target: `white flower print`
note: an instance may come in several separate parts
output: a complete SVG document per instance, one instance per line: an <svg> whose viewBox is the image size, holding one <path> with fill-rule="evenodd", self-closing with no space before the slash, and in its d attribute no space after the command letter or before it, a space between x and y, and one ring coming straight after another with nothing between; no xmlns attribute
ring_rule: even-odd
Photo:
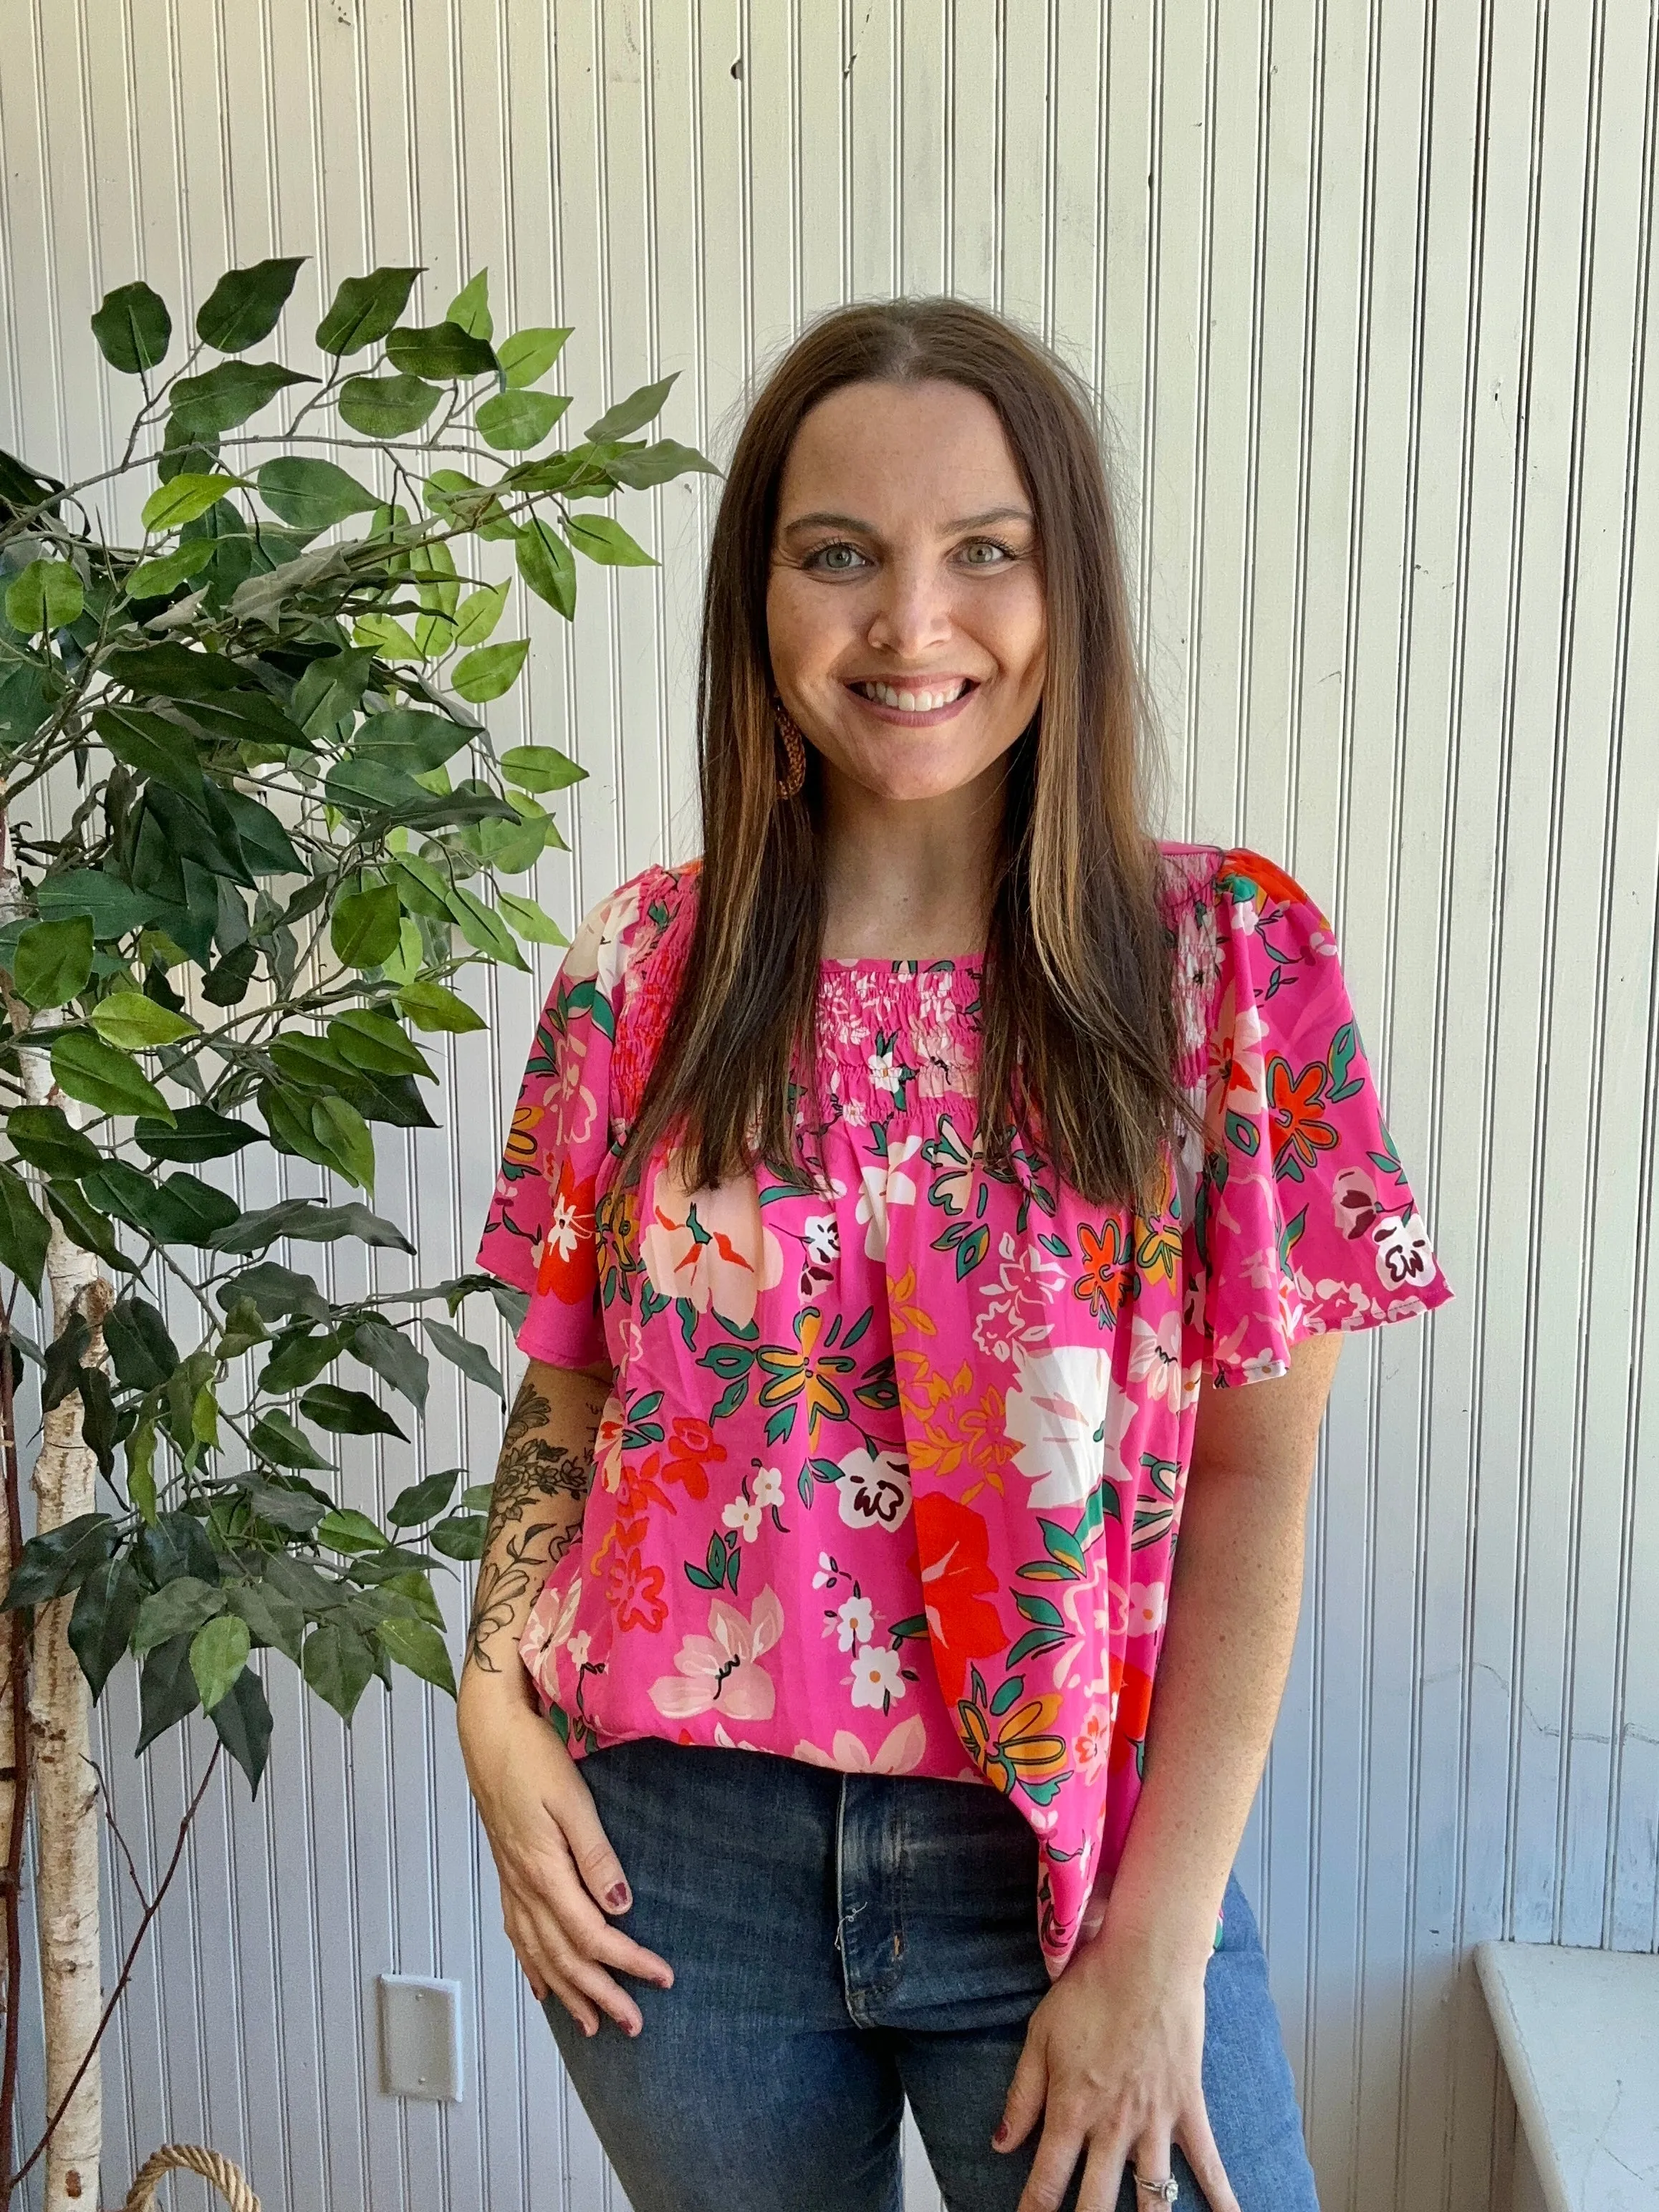
<svg viewBox="0 0 1659 2212"><path fill-rule="evenodd" d="M1019 1352L1047 1344L1052 1332L1051 1304L1066 1282L1064 1268L1032 1240L1021 1244L1011 1232L1005 1232L998 1247L1001 1265L996 1283L981 1286L986 1304L974 1322L975 1346L982 1352L1006 1364Z"/></svg>
<svg viewBox="0 0 1659 2212"><path fill-rule="evenodd" d="M1370 1231L1376 1250L1379 1278L1389 1287L1395 1289L1426 1279L1433 1267L1433 1255L1425 1224L1415 1210L1402 1215L1388 1216L1377 1221Z"/></svg>
<svg viewBox="0 0 1659 2212"><path fill-rule="evenodd" d="M763 1517L763 1509L758 1501L748 1501L740 1496L728 1503L724 1508L722 1517L724 1524L728 1528L741 1530L744 1542L753 1542L758 1534Z"/></svg>
<svg viewBox="0 0 1659 2212"><path fill-rule="evenodd" d="M852 1675L852 1702L854 1706L886 1710L891 1700L904 1697L906 1686L902 1674L898 1652L890 1647L866 1644L858 1651Z"/></svg>
<svg viewBox="0 0 1659 2212"><path fill-rule="evenodd" d="M1179 1316L1165 1312L1155 1328L1138 1314L1134 1317L1129 1365L1129 1380L1143 1383L1148 1399L1166 1399L1172 1410L1181 1411L1198 1394L1200 1367L1183 1368L1181 1359L1182 1322Z"/></svg>
<svg viewBox="0 0 1659 2212"><path fill-rule="evenodd" d="M1289 1371L1286 1364L1279 1358L1272 1348L1268 1347L1250 1355L1243 1361L1240 1370L1245 1382L1274 1379Z"/></svg>
<svg viewBox="0 0 1659 2212"><path fill-rule="evenodd" d="M1018 1374L1006 1397L1006 1430L1016 1446L1015 1462L1032 1484L1029 1500L1032 1505L1059 1506L1082 1504L1101 1478L1108 1448L1115 1451L1133 1415L1133 1406L1113 1382L1109 1352L1095 1346L1060 1346L1036 1352L1021 1352Z"/></svg>
<svg viewBox="0 0 1659 2212"><path fill-rule="evenodd" d="M762 1510L781 1508L783 1501L782 1475L780 1470L775 1468L761 1468L757 1470L750 1487L753 1504Z"/></svg>
<svg viewBox="0 0 1659 2212"><path fill-rule="evenodd" d="M893 1205L915 1205L918 1194L915 1180L905 1170L920 1150L924 1139L914 1133L884 1158L865 1162L860 1166L861 1191L857 1202L856 1219L866 1226L866 1256L873 1260L885 1259L888 1238L888 1208Z"/></svg>
<svg viewBox="0 0 1659 2212"><path fill-rule="evenodd" d="M841 1517L845 1524L856 1529L879 1526L890 1529L900 1526L908 1516L912 1501L908 1464L902 1455L887 1450L872 1455L860 1447L841 1460L837 1493Z"/></svg>
<svg viewBox="0 0 1659 2212"><path fill-rule="evenodd" d="M839 1648L843 1653L851 1651L858 1645L868 1643L874 1634L874 1615L871 1601L861 1594L847 1598L837 1609L834 1617L837 1629Z"/></svg>
<svg viewBox="0 0 1659 2212"><path fill-rule="evenodd" d="M587 1664L591 1644L589 1633L586 1631L580 1631L570 1636L566 1648L569 1664L573 1671L579 1671Z"/></svg>
<svg viewBox="0 0 1659 2212"><path fill-rule="evenodd" d="M872 1754L851 1731L836 1731L829 1754L805 1740L797 1744L793 1757L817 1765L847 1771L896 1775L910 1772L919 1765L927 1749L926 1725L919 1716L896 1724ZM980 1779L975 1769L972 1778Z"/></svg>
<svg viewBox="0 0 1659 2212"><path fill-rule="evenodd" d="M1132 1582L1127 1591L1127 1633L1132 1637L1145 1637L1155 1633L1163 1626L1165 1616L1166 1592L1164 1583Z"/></svg>
<svg viewBox="0 0 1659 2212"><path fill-rule="evenodd" d="M820 1551L817 1565L812 1578L813 1589L822 1589L831 1585L838 1577L838 1570L833 1559L827 1552Z"/></svg>
<svg viewBox="0 0 1659 2212"><path fill-rule="evenodd" d="M832 1263L839 1255L838 1226L834 1213L809 1216L802 1224L802 1236L809 1257L822 1264Z"/></svg>
<svg viewBox="0 0 1659 2212"><path fill-rule="evenodd" d="M867 1057L866 1063L872 1083L876 1087L896 1093L900 1085L893 1051L890 1049L884 1052L872 1052Z"/></svg>

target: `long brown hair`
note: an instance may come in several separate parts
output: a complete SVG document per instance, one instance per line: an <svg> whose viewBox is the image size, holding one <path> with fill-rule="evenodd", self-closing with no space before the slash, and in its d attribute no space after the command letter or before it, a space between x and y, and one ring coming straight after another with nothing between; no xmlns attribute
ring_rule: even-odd
<svg viewBox="0 0 1659 2212"><path fill-rule="evenodd" d="M995 409L1032 501L1046 599L1048 646L1044 693L1036 716L1007 756L1004 812L981 993L979 1115L987 1165L1007 1174L1017 1135L1093 1204L1137 1203L1157 1187L1163 1140L1186 1110L1175 1081L1171 954L1157 896L1158 855L1142 815L1149 723L1110 501L1087 392L1048 349L993 313L953 300L926 299L855 306L828 313L805 329L770 374L741 432L719 507L709 556L702 623L697 725L704 850L695 927L676 1006L623 1157L618 1180L631 1180L664 1132L674 1132L692 1188L748 1170L758 1158L786 1181L811 1182L798 1142L791 1077L799 1051L811 1071L823 913L815 756L799 795L780 799L766 606L780 485L790 446L808 412L834 390L860 381L948 380L981 395Z"/></svg>

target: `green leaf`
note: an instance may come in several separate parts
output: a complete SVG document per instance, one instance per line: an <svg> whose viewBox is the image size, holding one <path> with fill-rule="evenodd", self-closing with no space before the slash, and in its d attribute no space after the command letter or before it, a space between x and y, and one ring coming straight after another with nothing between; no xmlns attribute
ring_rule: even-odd
<svg viewBox="0 0 1659 2212"><path fill-rule="evenodd" d="M351 1350L356 1357L420 1409L425 1406L429 1387L429 1364L403 1331L378 1316L370 1316L359 1322L352 1332Z"/></svg>
<svg viewBox="0 0 1659 2212"><path fill-rule="evenodd" d="M206 568L213 559L217 545L213 538L200 538L184 541L170 553L139 563L126 578L125 588L128 599L136 601L167 597L180 584Z"/></svg>
<svg viewBox="0 0 1659 2212"><path fill-rule="evenodd" d="M51 1231L49 1222L33 1199L24 1181L9 1166L0 1163L0 1264L10 1269L38 1299Z"/></svg>
<svg viewBox="0 0 1659 2212"><path fill-rule="evenodd" d="M509 389L482 403L476 410L474 421L480 435L495 450L522 451L536 447L547 436L570 404L568 397L520 389Z"/></svg>
<svg viewBox="0 0 1659 2212"><path fill-rule="evenodd" d="M217 803L227 811L243 854L252 875L303 873L306 867L278 817L265 805L247 794L222 785L215 785Z"/></svg>
<svg viewBox="0 0 1659 2212"><path fill-rule="evenodd" d="M95 1512L81 1515L25 1542L0 1603L0 1611L40 1605L81 1585L113 1552L118 1536L116 1524L108 1516Z"/></svg>
<svg viewBox="0 0 1659 2212"><path fill-rule="evenodd" d="M365 1637L348 1624L326 1620L312 1630L302 1651L302 1672L310 1687L348 1722L374 1672L374 1654Z"/></svg>
<svg viewBox="0 0 1659 2212"><path fill-rule="evenodd" d="M189 1657L204 1710L210 1712L228 1692L246 1665L252 1645L248 1624L234 1613L223 1613L198 1629L191 1643Z"/></svg>
<svg viewBox="0 0 1659 2212"><path fill-rule="evenodd" d="M133 1291L118 1300L104 1322L106 1338L122 1389L147 1392L163 1384L179 1364L179 1357L159 1310Z"/></svg>
<svg viewBox="0 0 1659 2212"><path fill-rule="evenodd" d="M386 337L404 310L420 268L380 267L366 276L343 279L314 336L319 349L336 356L350 356Z"/></svg>
<svg viewBox="0 0 1659 2212"><path fill-rule="evenodd" d="M168 435L171 442L209 444L227 431L241 425L268 404L280 392L301 381L316 382L316 378L275 364L227 362L199 376L180 379L172 386Z"/></svg>
<svg viewBox="0 0 1659 2212"><path fill-rule="evenodd" d="M143 282L134 282L106 293L98 311L91 317L91 329L100 350L110 365L123 374L136 374L159 364L167 354L172 333L171 315L162 298Z"/></svg>
<svg viewBox="0 0 1659 2212"><path fill-rule="evenodd" d="M228 1607L247 1625L253 1644L276 1649L298 1663L303 1642L305 1620L303 1609L267 1580L237 1579L223 1585ZM294 1497L295 1502L313 1508L317 1501L295 1494L272 1491L267 1484L256 1486L262 1498ZM322 1511L319 1507L307 1526L314 1526Z"/></svg>
<svg viewBox="0 0 1659 2212"><path fill-rule="evenodd" d="M477 588L459 601L455 615L453 644L463 648L481 645L490 636L501 618L510 589L510 583L504 582L497 586Z"/></svg>
<svg viewBox="0 0 1659 2212"><path fill-rule="evenodd" d="M143 1594L143 1585L129 1559L119 1557L106 1560L93 1571L81 1586L68 1626L68 1638L96 1701L117 1662L125 1655Z"/></svg>
<svg viewBox="0 0 1659 2212"><path fill-rule="evenodd" d="M484 1515L459 1512L453 1514L429 1531L425 1540L434 1550L454 1560L477 1560L482 1557L487 1526Z"/></svg>
<svg viewBox="0 0 1659 2212"><path fill-rule="evenodd" d="M221 1741L246 1776L255 1796L267 1760L272 1733L272 1717L264 1687L257 1674L245 1667L225 1697L213 1708L210 1717Z"/></svg>
<svg viewBox="0 0 1659 2212"><path fill-rule="evenodd" d="M83 1187L94 1203L125 1219L163 1244L182 1243L206 1247L239 1213L234 1198L186 1173L176 1173L160 1183L122 1160L111 1160L83 1177Z"/></svg>
<svg viewBox="0 0 1659 2212"><path fill-rule="evenodd" d="M586 439L597 443L622 440L654 418L660 411L678 373L659 381L639 388L609 410L586 429Z"/></svg>
<svg viewBox="0 0 1659 2212"><path fill-rule="evenodd" d="M417 1027L428 1032L465 1034L487 1027L482 1017L446 987L419 977L399 990L397 1000L401 1009Z"/></svg>
<svg viewBox="0 0 1659 2212"><path fill-rule="evenodd" d="M140 1120L134 1127L136 1142L153 1158L196 1164L230 1156L258 1139L258 1132L246 1124L200 1105L180 1108L171 1127L152 1120Z"/></svg>
<svg viewBox="0 0 1659 2212"><path fill-rule="evenodd" d="M393 1616L377 1624L375 1634L383 1649L398 1663L411 1670L417 1677L441 1687L453 1697L456 1694L452 1663L444 1638L435 1627L422 1621Z"/></svg>
<svg viewBox="0 0 1659 2212"><path fill-rule="evenodd" d="M489 344L447 319L433 326L394 328L386 339L386 353L394 368L406 374L443 381L470 379L496 371L496 359Z"/></svg>
<svg viewBox="0 0 1659 2212"><path fill-rule="evenodd" d="M447 320L457 325L472 337L488 343L493 337L493 320L488 303L488 270L479 270L451 302L447 311Z"/></svg>
<svg viewBox="0 0 1659 2212"><path fill-rule="evenodd" d="M176 1635L192 1634L223 1610L225 1601L222 1587L185 1573L168 1581L143 1600L132 1633L132 1649L138 1653L148 1651Z"/></svg>
<svg viewBox="0 0 1659 2212"><path fill-rule="evenodd" d="M665 440L607 455L605 461L605 472L619 483L635 489L649 488L690 473L702 472L717 475L721 472L698 451L673 441Z"/></svg>
<svg viewBox="0 0 1659 2212"><path fill-rule="evenodd" d="M91 975L94 935L90 920L83 916L59 921L38 922L22 930L10 963L18 994L33 1008L42 1009L63 1006L83 991Z"/></svg>
<svg viewBox="0 0 1659 2212"><path fill-rule="evenodd" d="M517 526L507 518L493 489L488 489L460 471L446 469L434 471L426 478L423 489L428 509L459 530L474 531L485 540L512 538Z"/></svg>
<svg viewBox="0 0 1659 2212"><path fill-rule="evenodd" d="M516 681L528 651L527 639L481 647L465 654L453 670L451 679L454 690L463 698L473 703L482 703L502 696Z"/></svg>
<svg viewBox="0 0 1659 2212"><path fill-rule="evenodd" d="M344 380L337 397L339 413L348 426L365 436L377 440L397 440L412 433L426 423L441 396L438 386L412 374L374 375L361 374Z"/></svg>
<svg viewBox="0 0 1659 2212"><path fill-rule="evenodd" d="M520 789L536 793L562 789L586 778L587 771L562 752L550 746L528 745L510 748L501 755L500 765L504 780Z"/></svg>
<svg viewBox="0 0 1659 2212"><path fill-rule="evenodd" d="M358 730L351 757L394 766L411 775L428 773L449 762L473 735L468 728L439 714L425 711L398 708L369 714Z"/></svg>
<svg viewBox="0 0 1659 2212"><path fill-rule="evenodd" d="M624 566L659 565L611 516L603 514L571 516L566 526L568 541L576 550L599 564Z"/></svg>
<svg viewBox="0 0 1659 2212"><path fill-rule="evenodd" d="M55 1081L68 1096L106 1113L149 1115L171 1122L175 1116L161 1091L144 1076L127 1054L84 1030L70 1030L59 1034L52 1045L52 1062Z"/></svg>
<svg viewBox="0 0 1659 2212"><path fill-rule="evenodd" d="M531 942L565 947L570 941L557 924L534 900L506 891L498 885L495 893L497 907L518 937Z"/></svg>
<svg viewBox="0 0 1659 2212"><path fill-rule="evenodd" d="M130 1052L176 1042L185 1036L198 1033L198 1024L185 1015L175 1012L140 992L122 990L98 1001L88 1017L94 1029L108 1042Z"/></svg>
<svg viewBox="0 0 1659 2212"><path fill-rule="evenodd" d="M394 662L418 661L426 658L410 631L393 616L380 612L369 612L357 618L352 632L354 644L369 648L382 659Z"/></svg>
<svg viewBox="0 0 1659 2212"><path fill-rule="evenodd" d="M535 383L552 366L572 332L569 328L532 327L514 333L497 348L497 357L509 387L518 389Z"/></svg>
<svg viewBox="0 0 1659 2212"><path fill-rule="evenodd" d="M336 1385L319 1383L308 1389L300 1401L299 1411L305 1418L332 1433L355 1435L389 1435L408 1440L400 1427L368 1394Z"/></svg>
<svg viewBox="0 0 1659 2212"><path fill-rule="evenodd" d="M386 1519L395 1528L421 1527L447 1508L463 1469L453 1468L433 1474L403 1490L387 1510Z"/></svg>
<svg viewBox="0 0 1659 2212"><path fill-rule="evenodd" d="M114 757L137 770L141 776L157 779L195 805L204 805L204 778L197 738L176 722L139 707L100 707L91 718L97 734Z"/></svg>
<svg viewBox="0 0 1659 2212"><path fill-rule="evenodd" d="M13 1109L5 1123L6 1133L19 1156L50 1176L73 1179L103 1164L103 1156L95 1146L70 1122L59 1107L25 1105Z"/></svg>
<svg viewBox="0 0 1659 2212"><path fill-rule="evenodd" d="M7 622L25 637L52 632L76 622L84 605L84 588L78 571L67 561L38 559L29 562L8 586L4 604Z"/></svg>
<svg viewBox="0 0 1659 2212"><path fill-rule="evenodd" d="M362 891L348 892L337 900L331 919L331 942L336 957L349 967L364 969L379 965L397 947L400 922L398 893L391 884L381 884Z"/></svg>
<svg viewBox="0 0 1659 2212"><path fill-rule="evenodd" d="M282 1335L258 1378L258 1389L267 1395L283 1395L304 1387L338 1358L344 1348L343 1339L336 1332L316 1333L289 1331Z"/></svg>
<svg viewBox="0 0 1659 2212"><path fill-rule="evenodd" d="M383 1013L369 1009L351 1009L329 1021L326 1034L352 1066L368 1072L412 1074L431 1081L435 1073L422 1051L410 1040L399 1025Z"/></svg>
<svg viewBox="0 0 1659 2212"><path fill-rule="evenodd" d="M321 1471L328 1469L330 1462L318 1455L310 1441L289 1416L274 1408L262 1414L249 1434L249 1443L253 1451L276 1466Z"/></svg>
<svg viewBox="0 0 1659 2212"><path fill-rule="evenodd" d="M46 1193L48 1206L71 1240L83 1249L92 1252L117 1271L136 1273L136 1263L121 1252L110 1222L98 1208L93 1198L82 1186L72 1182L49 1186Z"/></svg>
<svg viewBox="0 0 1659 2212"><path fill-rule="evenodd" d="M506 1395L503 1379L486 1352L448 1324L430 1318L423 1319L424 1328L441 1352L471 1379L491 1389L505 1401Z"/></svg>
<svg viewBox="0 0 1659 2212"><path fill-rule="evenodd" d="M577 593L576 568L569 544L546 523L535 519L518 530L515 564L529 587L567 620L574 618Z"/></svg>
<svg viewBox="0 0 1659 2212"><path fill-rule="evenodd" d="M452 910L463 936L475 948L503 964L527 970L528 963L525 962L507 927L499 917L463 886L457 886L451 892Z"/></svg>
<svg viewBox="0 0 1659 2212"><path fill-rule="evenodd" d="M197 1708L200 1697L189 1660L191 1638L182 1634L149 1652L143 1661L140 1674L141 1733L134 1753L138 1756L155 1740Z"/></svg>
<svg viewBox="0 0 1659 2212"><path fill-rule="evenodd" d="M196 329L198 337L218 352L240 353L265 337L274 327L292 290L298 270L306 257L268 258L245 269L232 269L222 276L196 316Z"/></svg>
<svg viewBox="0 0 1659 2212"><path fill-rule="evenodd" d="M258 471L256 479L260 498L282 521L295 528L319 533L356 514L373 511L380 504L377 497L338 465L323 459L284 456L264 462Z"/></svg>
<svg viewBox="0 0 1659 2212"><path fill-rule="evenodd" d="M388 1539L370 1518L354 1509L335 1509L325 1514L317 1528L317 1541L331 1549L353 1555L385 1550L388 1545Z"/></svg>
<svg viewBox="0 0 1659 2212"><path fill-rule="evenodd" d="M57 920L83 914L92 921L95 939L106 943L126 935L155 919L155 903L112 877L96 870L77 869L43 878L36 886L36 903L42 918Z"/></svg>
<svg viewBox="0 0 1659 2212"><path fill-rule="evenodd" d="M216 474L184 473L159 486L146 500L140 519L146 533L162 533L177 529L206 514L239 480L233 477Z"/></svg>
<svg viewBox="0 0 1659 2212"><path fill-rule="evenodd" d="M343 1098L331 1097L314 1102L310 1111L313 1136L325 1156L325 1162L347 1180L373 1192L375 1166L374 1141L360 1112Z"/></svg>

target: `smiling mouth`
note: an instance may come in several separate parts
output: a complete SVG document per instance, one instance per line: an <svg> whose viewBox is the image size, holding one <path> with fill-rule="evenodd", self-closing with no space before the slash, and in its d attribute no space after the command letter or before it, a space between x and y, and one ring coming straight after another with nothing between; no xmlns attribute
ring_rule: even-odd
<svg viewBox="0 0 1659 2212"><path fill-rule="evenodd" d="M931 712L956 702L975 686L971 679L954 677L927 689L916 684L902 687L874 680L852 683L848 688L872 702L905 713Z"/></svg>

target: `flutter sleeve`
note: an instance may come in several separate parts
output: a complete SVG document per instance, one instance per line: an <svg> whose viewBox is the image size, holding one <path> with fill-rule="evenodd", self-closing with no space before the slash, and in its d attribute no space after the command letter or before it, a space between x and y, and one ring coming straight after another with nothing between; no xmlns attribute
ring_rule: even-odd
<svg viewBox="0 0 1659 2212"><path fill-rule="evenodd" d="M1196 1230L1207 1370L1224 1387L1285 1373L1291 1347L1309 1334L1361 1329L1421 1314L1451 1297L1387 1127L1328 922L1304 890L1268 860L1241 849L1224 855L1215 884L1218 981L1211 1026L1204 1163L1196 1193Z"/></svg>
<svg viewBox="0 0 1659 2212"><path fill-rule="evenodd" d="M588 913L570 945L537 1026L477 1255L478 1267L531 1294L531 1304L516 1340L520 1349L535 1358L570 1369L592 1365L608 1357L601 1308L595 1229L595 1182L611 1142L611 1066L617 986L638 905L623 890L603 900Z"/></svg>

